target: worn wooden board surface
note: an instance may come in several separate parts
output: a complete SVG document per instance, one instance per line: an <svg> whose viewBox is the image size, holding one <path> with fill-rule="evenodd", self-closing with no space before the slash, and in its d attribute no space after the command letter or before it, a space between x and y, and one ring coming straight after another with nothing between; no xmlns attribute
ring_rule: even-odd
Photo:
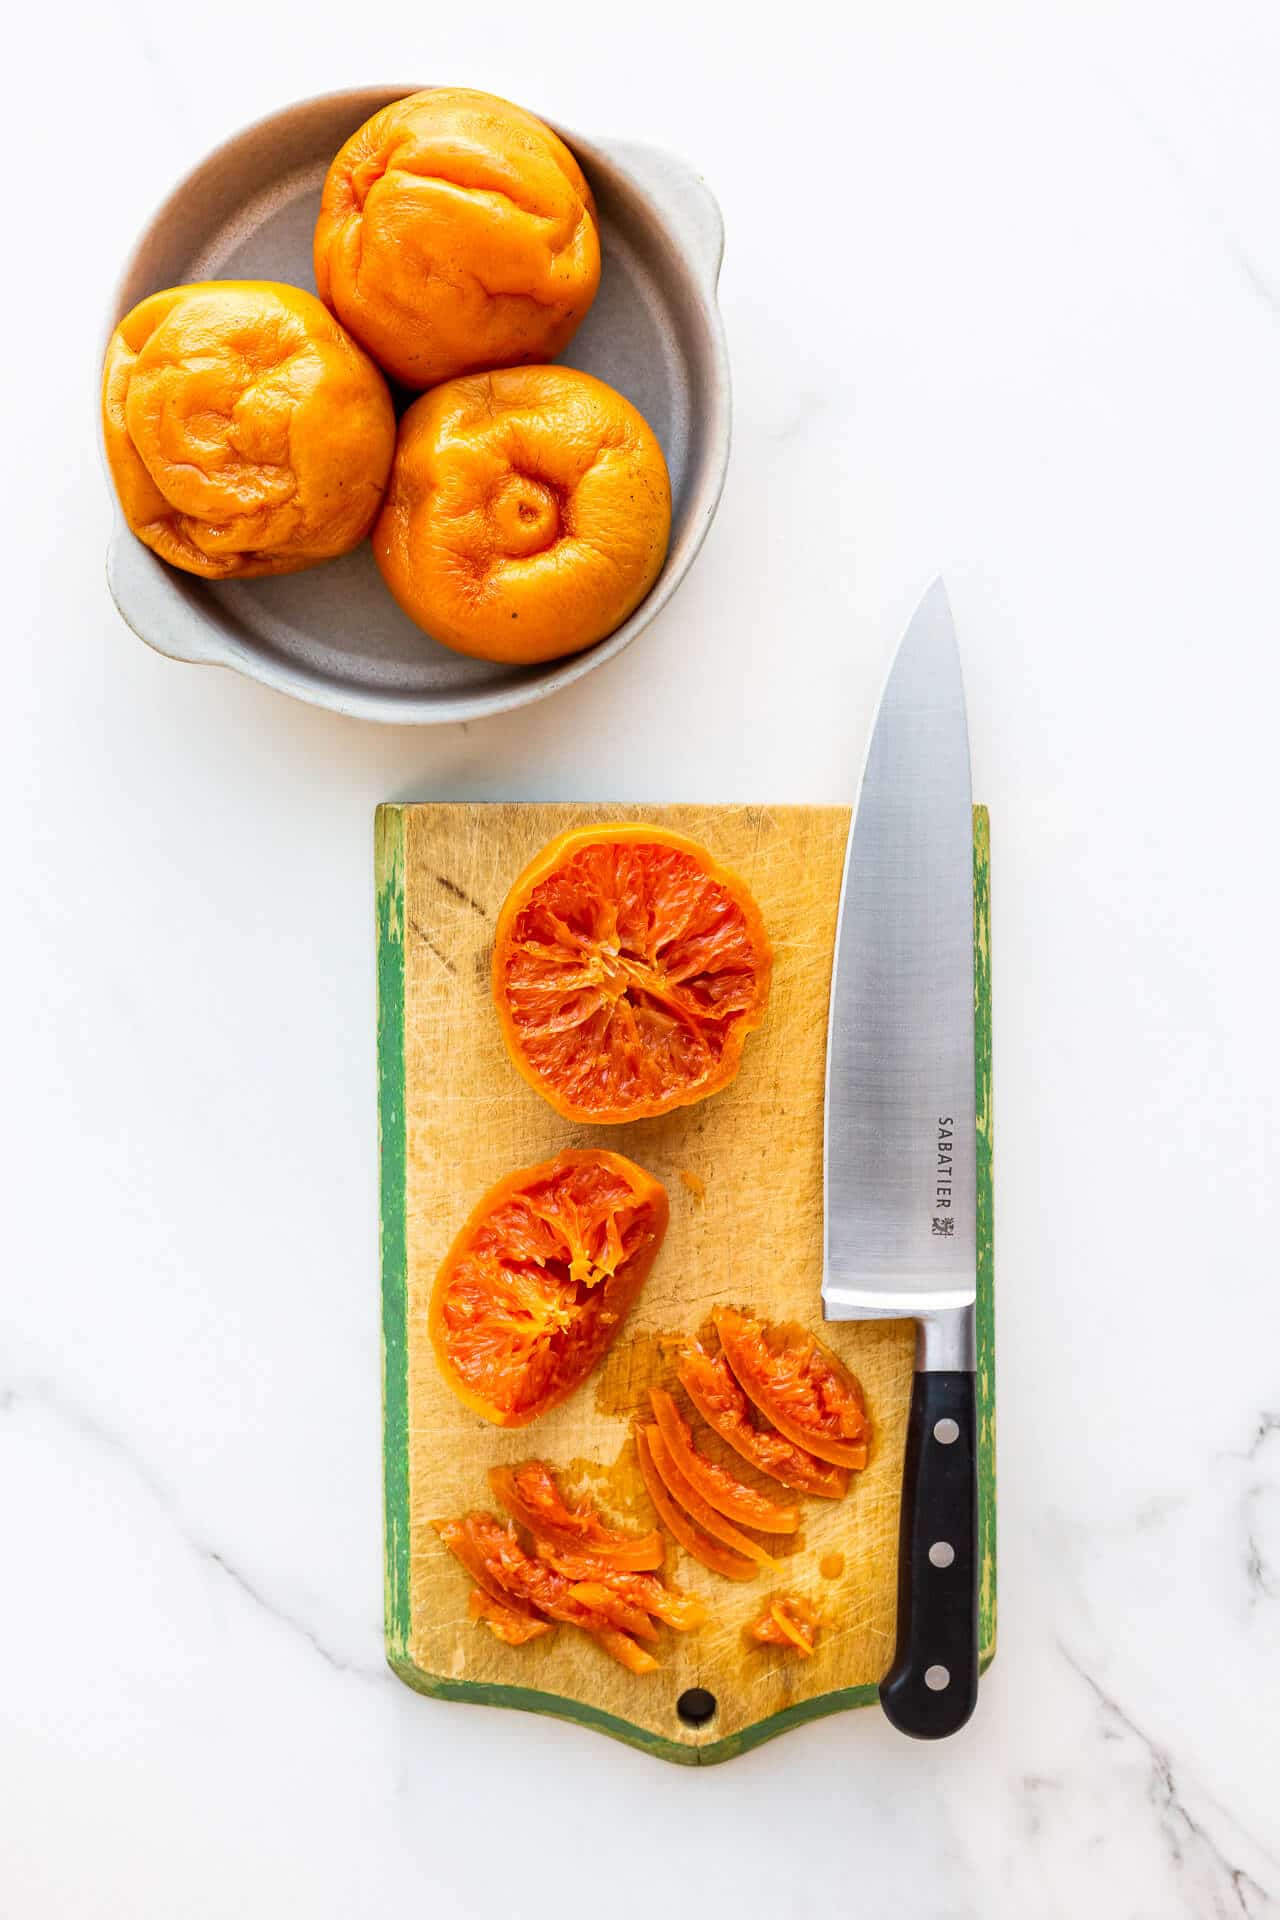
<svg viewBox="0 0 1280 1920"><path fill-rule="evenodd" d="M660 1673L633 1677L573 1629L513 1650L467 1619L468 1580L431 1532L430 1519L488 1505L486 1466L541 1455L617 1515L652 1525L628 1429L652 1379L671 1381L662 1339L696 1329L721 1300L820 1325L822 1112L826 1014L848 809L554 804L385 806L377 823L385 1357L388 1647L393 1667L422 1691L566 1714L685 1763L721 1759L806 1717L870 1700L893 1649L900 1474L912 1370L913 1326L889 1321L823 1329L863 1382L875 1432L871 1461L843 1503L805 1501L803 1526L781 1574L737 1586L673 1552L669 1573L708 1600L715 1619L691 1636L666 1635ZM625 1127L585 1128L561 1120L508 1063L488 992L493 924L511 881L541 845L567 827L619 819L657 821L698 839L745 878L759 902L777 954L770 1010L732 1087L691 1109ZM482 1191L511 1169L587 1143L621 1150L664 1181L672 1204L670 1232L641 1300L604 1364L568 1403L520 1433L503 1433L462 1408L441 1383L426 1333L427 1302L440 1258ZM977 810L980 1171L985 1274L979 1341L983 1468L983 1651L994 1646L993 1418L991 1401L989 1008L986 1001L986 822ZM746 1644L742 1631L774 1585L810 1593L829 1623L810 1662ZM697 1685L716 1695L717 1713L702 1729L683 1724L675 1709L681 1692ZM832 1555L843 1559L838 1576L819 1572Z"/></svg>

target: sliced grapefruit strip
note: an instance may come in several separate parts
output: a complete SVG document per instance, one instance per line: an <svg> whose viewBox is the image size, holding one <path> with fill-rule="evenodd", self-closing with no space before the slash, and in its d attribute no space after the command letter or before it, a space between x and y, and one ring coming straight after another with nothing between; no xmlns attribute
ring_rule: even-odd
<svg viewBox="0 0 1280 1920"><path fill-rule="evenodd" d="M731 1579L750 1580L755 1578L759 1570L756 1561L729 1551L719 1542L701 1529L671 1496L650 1454L649 1439L657 1428L638 1426L635 1437L640 1467L647 1492L664 1524L682 1547L705 1566Z"/></svg>
<svg viewBox="0 0 1280 1920"><path fill-rule="evenodd" d="M472 1619L483 1621L500 1641L513 1647L525 1644L534 1639L555 1631L554 1623L548 1620L521 1615L512 1606L496 1600L480 1587L472 1589L469 1599L469 1614Z"/></svg>
<svg viewBox="0 0 1280 1920"><path fill-rule="evenodd" d="M706 1423L747 1462L791 1490L837 1500L848 1491L849 1470L820 1460L770 1427L758 1427L752 1421L749 1402L722 1353L710 1354L696 1341L683 1349L676 1364L677 1377Z"/></svg>
<svg viewBox="0 0 1280 1920"><path fill-rule="evenodd" d="M642 1608L664 1624L679 1632L688 1632L703 1624L709 1616L707 1607L699 1598L667 1584L647 1572L628 1572L581 1555L563 1555L539 1542L537 1552L574 1584L570 1591L589 1604L584 1588L606 1585L634 1605Z"/></svg>
<svg viewBox="0 0 1280 1920"><path fill-rule="evenodd" d="M660 1431L655 1427L648 1427L646 1437L650 1458L670 1495L700 1528L734 1552L763 1566L776 1568L778 1563L759 1543L744 1533L713 1508L688 1481L675 1463Z"/></svg>
<svg viewBox="0 0 1280 1920"><path fill-rule="evenodd" d="M552 1470L542 1461L531 1461L517 1467L494 1466L488 1473L489 1486L503 1507L541 1543L566 1553L579 1552L621 1569L643 1572L660 1566L664 1558L664 1545L659 1533L631 1534L609 1527L591 1504L583 1500L571 1506L564 1498Z"/></svg>
<svg viewBox="0 0 1280 1920"><path fill-rule="evenodd" d="M725 1467L697 1450L691 1429L670 1393L652 1386L649 1396L661 1436L677 1468L710 1505L731 1521L768 1533L789 1534L798 1531L801 1510L795 1504L783 1503L745 1484Z"/></svg>
<svg viewBox="0 0 1280 1920"><path fill-rule="evenodd" d="M738 1382L753 1404L788 1440L835 1466L856 1470L866 1467L869 1427L860 1384L838 1356L800 1323L769 1324L730 1308L716 1308L713 1317L724 1355Z"/></svg>
<svg viewBox="0 0 1280 1920"><path fill-rule="evenodd" d="M483 1567L485 1590L496 1589L499 1599L521 1611L521 1604L546 1618L581 1628L598 1641L615 1659L636 1673L654 1670L658 1663L607 1615L572 1597L569 1581L547 1564L526 1554L513 1532L488 1513L473 1510L460 1522L435 1523L437 1532L470 1572L477 1562ZM459 1552L457 1529L461 1526L466 1552Z"/></svg>

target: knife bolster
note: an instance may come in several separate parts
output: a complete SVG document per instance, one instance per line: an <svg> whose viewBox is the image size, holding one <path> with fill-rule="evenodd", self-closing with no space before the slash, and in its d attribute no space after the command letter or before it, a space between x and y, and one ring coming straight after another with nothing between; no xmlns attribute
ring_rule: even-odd
<svg viewBox="0 0 1280 1920"><path fill-rule="evenodd" d="M917 1320L916 1373L952 1372L973 1373L976 1367L974 1308L971 1304L963 1307L919 1316Z"/></svg>

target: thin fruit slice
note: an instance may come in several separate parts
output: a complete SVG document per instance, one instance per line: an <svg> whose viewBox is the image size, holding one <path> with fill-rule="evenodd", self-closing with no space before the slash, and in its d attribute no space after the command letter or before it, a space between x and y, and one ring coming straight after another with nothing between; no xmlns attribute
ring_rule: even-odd
<svg viewBox="0 0 1280 1920"><path fill-rule="evenodd" d="M598 1614L613 1627L641 1641L657 1642L660 1637L658 1627L646 1610L632 1604L612 1586L602 1582L571 1582L568 1588L568 1598L585 1607L594 1614Z"/></svg>
<svg viewBox="0 0 1280 1920"><path fill-rule="evenodd" d="M544 1563L527 1555L513 1532L490 1514L473 1510L461 1523L468 1552L466 1559L438 1522L436 1530L469 1570L476 1559L484 1567L486 1591L495 1587L504 1603L525 1606L548 1619L576 1626L590 1634L618 1661L635 1672L653 1671L658 1663L608 1616L572 1598L569 1582Z"/></svg>
<svg viewBox="0 0 1280 1920"><path fill-rule="evenodd" d="M588 1590L604 1585L677 1632L689 1632L703 1624L710 1617L705 1603L695 1596L664 1583L648 1572L628 1572L584 1556L563 1554L539 1542L536 1551L572 1583L571 1592L586 1604L591 1604Z"/></svg>
<svg viewBox="0 0 1280 1920"><path fill-rule="evenodd" d="M760 1616L748 1627L749 1636L758 1643L779 1645L793 1648L805 1659L812 1655L821 1623L817 1610L809 1600L795 1592L772 1596Z"/></svg>
<svg viewBox="0 0 1280 1920"><path fill-rule="evenodd" d="M521 1427L568 1397L600 1360L644 1284L665 1234L669 1209L664 1187L623 1155L597 1150L566 1150L552 1160L509 1174L485 1194L455 1240L437 1275L430 1303L429 1330L442 1376L465 1405L501 1427Z"/></svg>
<svg viewBox="0 0 1280 1920"><path fill-rule="evenodd" d="M564 1499L551 1468L542 1461L531 1461L516 1467L497 1466L488 1471L490 1489L510 1516L532 1533L536 1541L568 1553L578 1551L617 1568L643 1571L661 1566L665 1554L662 1538L655 1530L641 1536L610 1528L587 1501L572 1506Z"/></svg>
<svg viewBox="0 0 1280 1920"><path fill-rule="evenodd" d="M707 1424L747 1462L791 1490L824 1498L839 1499L847 1492L849 1471L820 1460L770 1427L757 1427L752 1421L749 1403L722 1354L709 1354L698 1342L691 1342L679 1355L676 1370L678 1379Z"/></svg>
<svg viewBox="0 0 1280 1920"><path fill-rule="evenodd" d="M768 998L773 957L759 909L744 883L693 840L658 827L627 823L571 830L552 840L518 876L499 915L493 959L493 994L507 1048L518 1070L562 1116L575 1121L615 1123L659 1115L713 1094L735 1078L746 1036L762 1023Z"/></svg>
<svg viewBox="0 0 1280 1920"><path fill-rule="evenodd" d="M841 1360L806 1327L793 1322L772 1325L731 1309L719 1308L712 1314L725 1356L741 1387L758 1409L784 1436L824 1461L855 1471L867 1463L869 1427L861 1386Z"/></svg>
<svg viewBox="0 0 1280 1920"><path fill-rule="evenodd" d="M469 1595L469 1614L472 1619L483 1621L498 1639L508 1646L520 1646L534 1639L555 1631L554 1623L544 1619L528 1617L517 1612L514 1607L496 1600L478 1586Z"/></svg>
<svg viewBox="0 0 1280 1920"><path fill-rule="evenodd" d="M728 1468L697 1451L691 1428L670 1393L658 1387L651 1387L649 1395L659 1430L668 1451L685 1480L700 1493L709 1504L728 1519L767 1533L791 1534L798 1530L801 1515L797 1505L781 1502L741 1482Z"/></svg>
<svg viewBox="0 0 1280 1920"><path fill-rule="evenodd" d="M638 1426L635 1437L640 1467L646 1489L661 1519L678 1543L696 1559L712 1570L734 1580L752 1580L760 1570L756 1562L731 1552L697 1526L672 1498L650 1455L648 1438L656 1429Z"/></svg>
<svg viewBox="0 0 1280 1920"><path fill-rule="evenodd" d="M611 1595L615 1600L614 1588L600 1580L576 1580L570 1591L575 1600L579 1598L584 1607L599 1607L602 1613L607 1610ZM659 1638L655 1627L649 1635L635 1630L635 1639L640 1640ZM688 1626L677 1626L676 1634L688 1634ZM654 1615L654 1619L660 1619L660 1615Z"/></svg>
<svg viewBox="0 0 1280 1920"><path fill-rule="evenodd" d="M605 1608L588 1607L572 1595L571 1584L545 1564L527 1555L514 1536L489 1514L473 1513L467 1518L467 1530L490 1570L508 1591L531 1603L545 1616L580 1628L599 1640L613 1656L636 1672L649 1671L657 1663L628 1637L636 1634L649 1640L658 1638L649 1616L614 1597Z"/></svg>
<svg viewBox="0 0 1280 1920"><path fill-rule="evenodd" d="M644 1675L658 1670L660 1664L653 1656L626 1633L614 1630L608 1630L594 1635L600 1645L622 1666L636 1675Z"/></svg>
<svg viewBox="0 0 1280 1920"><path fill-rule="evenodd" d="M472 1538L465 1518L434 1520L432 1526L444 1544L476 1583L478 1589L496 1605L529 1621L543 1618L530 1601L512 1593L495 1575L486 1562L486 1558Z"/></svg>
<svg viewBox="0 0 1280 1920"><path fill-rule="evenodd" d="M688 1481L675 1463L660 1431L655 1427L647 1427L645 1433L650 1459L670 1495L697 1525L732 1551L765 1566L776 1568L778 1563L760 1544L741 1531L716 1510Z"/></svg>

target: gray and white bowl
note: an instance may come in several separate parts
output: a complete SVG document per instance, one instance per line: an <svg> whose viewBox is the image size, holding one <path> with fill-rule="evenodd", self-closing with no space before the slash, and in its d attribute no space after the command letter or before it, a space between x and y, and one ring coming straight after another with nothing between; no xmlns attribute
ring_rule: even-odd
<svg viewBox="0 0 1280 1920"><path fill-rule="evenodd" d="M673 500L671 542L662 572L646 600L616 632L579 655L521 668L460 656L426 636L402 613L381 581L368 544L338 561L285 577L210 583L169 568L129 532L119 511L108 554L108 581L115 604L132 630L150 646L179 661L229 666L281 692L349 715L401 724L467 721L531 702L568 685L626 648L671 599L702 544L722 492L730 442L730 379L716 289L724 241L720 211L706 184L679 161L644 147L585 138L558 126L590 180L599 211L604 266L599 294L563 360L605 379L638 406L659 437L670 471ZM215 278L273 278L313 290L312 236L324 174L340 146L371 114L415 87L348 90L294 104L240 132L208 157L170 195L138 241L113 298L110 325L150 292L185 282Z"/></svg>

